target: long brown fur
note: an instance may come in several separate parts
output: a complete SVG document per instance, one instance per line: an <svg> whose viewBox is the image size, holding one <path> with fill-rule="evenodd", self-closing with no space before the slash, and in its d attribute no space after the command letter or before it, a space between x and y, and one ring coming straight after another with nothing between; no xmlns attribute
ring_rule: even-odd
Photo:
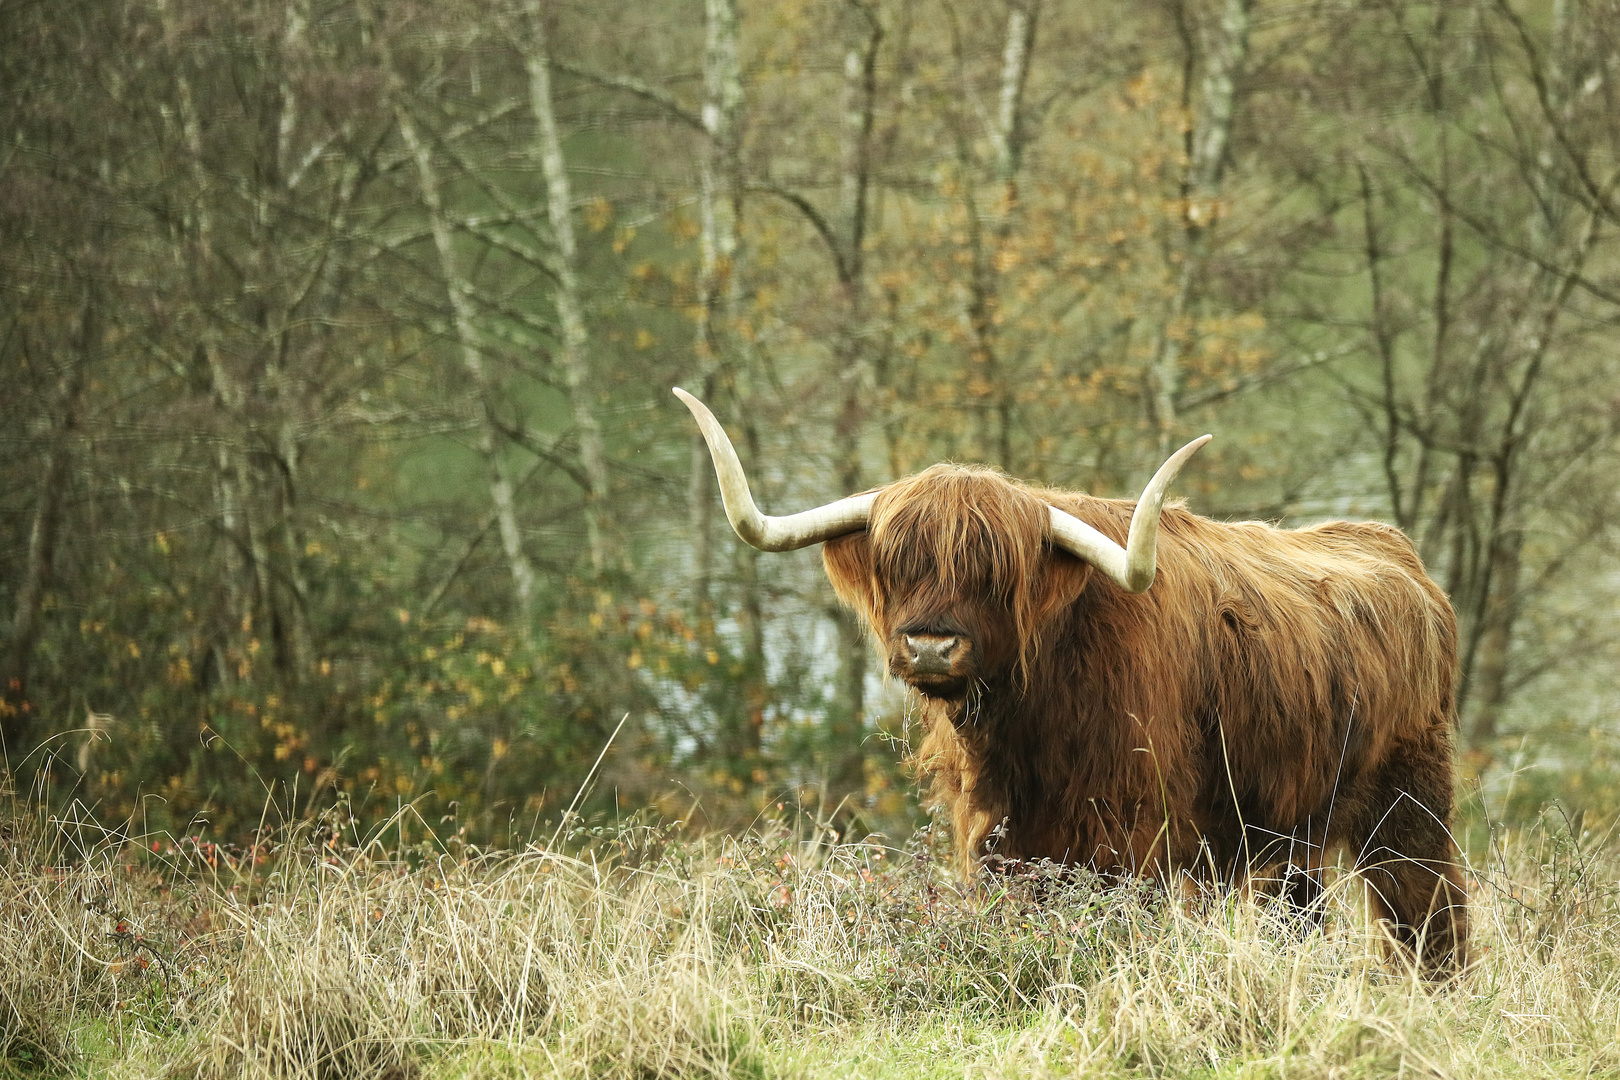
<svg viewBox="0 0 1620 1080"><path fill-rule="evenodd" d="M971 684L954 696L921 696L924 736L916 764L951 817L964 872L974 871L991 847L1004 859L1046 858L1107 873L1231 880L1281 865L1308 883L1326 851L1346 844L1368 884L1376 912L1431 973L1455 970L1466 961L1466 899L1448 826L1452 807L1456 637L1454 612L1403 534L1385 525L1339 521L1290 531L1255 522L1223 524L1170 505L1162 512L1155 583L1143 594L1129 594L1076 558L1046 545L1050 502L1123 544L1135 504L1022 485L990 470L938 465L883 490L867 529L826 543L823 560L838 595L864 615L891 656L906 631L943 627L970 640L976 666Z"/></svg>

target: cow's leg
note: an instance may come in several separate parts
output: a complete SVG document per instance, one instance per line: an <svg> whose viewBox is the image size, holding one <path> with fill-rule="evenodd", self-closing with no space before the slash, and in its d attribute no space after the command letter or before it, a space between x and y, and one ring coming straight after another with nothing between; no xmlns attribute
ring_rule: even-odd
<svg viewBox="0 0 1620 1080"><path fill-rule="evenodd" d="M1293 915L1300 919L1303 933L1322 924L1325 912L1323 874L1323 835L1320 826L1307 823L1286 832L1252 826L1245 830L1245 853L1249 866L1245 872L1240 865L1235 873L1241 887L1273 902L1279 902Z"/></svg>
<svg viewBox="0 0 1620 1080"><path fill-rule="evenodd" d="M1416 955L1420 969L1429 976L1444 976L1465 966L1468 924L1465 893L1457 860L1458 852L1448 830L1452 798L1449 746L1439 745L1430 753L1397 750L1375 781L1350 838L1375 916L1388 921L1395 940Z"/></svg>
<svg viewBox="0 0 1620 1080"><path fill-rule="evenodd" d="M1278 889L1279 896L1295 914L1314 927L1322 925L1325 915L1325 888L1323 880L1323 868L1318 849L1303 858L1291 859L1280 866L1281 878Z"/></svg>
<svg viewBox="0 0 1620 1080"><path fill-rule="evenodd" d="M1325 868L1330 844L1324 828L1331 822L1313 820L1291 832L1287 847L1286 860L1282 870L1281 896L1292 909L1314 926L1321 926L1325 920L1326 906Z"/></svg>

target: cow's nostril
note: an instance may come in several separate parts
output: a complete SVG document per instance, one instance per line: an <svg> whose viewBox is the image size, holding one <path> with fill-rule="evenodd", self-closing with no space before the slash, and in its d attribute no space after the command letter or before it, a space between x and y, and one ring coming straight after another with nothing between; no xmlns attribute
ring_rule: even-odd
<svg viewBox="0 0 1620 1080"><path fill-rule="evenodd" d="M955 636L923 634L907 634L902 637L908 659L914 674L931 675L945 675L950 673L961 639Z"/></svg>

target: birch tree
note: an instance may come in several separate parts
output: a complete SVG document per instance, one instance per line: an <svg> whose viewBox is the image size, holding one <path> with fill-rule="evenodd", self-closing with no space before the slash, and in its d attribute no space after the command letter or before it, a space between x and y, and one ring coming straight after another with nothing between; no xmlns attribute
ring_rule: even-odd
<svg viewBox="0 0 1620 1080"><path fill-rule="evenodd" d="M1184 346L1192 331L1190 321L1207 258L1211 235L1220 217L1222 190L1239 85L1248 56L1251 0L1223 0L1215 25L1201 29L1186 0L1175 0L1174 15L1183 47L1182 106L1190 117L1186 138L1186 165L1181 187L1182 218L1171 256L1175 284L1156 333L1150 369L1153 413L1159 433L1159 455L1168 455L1176 439ZM1195 96L1195 73L1201 65L1202 76Z"/></svg>
<svg viewBox="0 0 1620 1080"><path fill-rule="evenodd" d="M827 230L823 235L835 265L844 313L834 348L834 372L840 401L834 431L837 478L841 492L859 492L865 485L861 443L865 432L867 400L871 392L869 360L865 351L867 309L866 246L874 163L873 135L878 103L878 57L885 33L875 1L847 0L843 52L843 87L837 232ZM865 685L870 657L865 628L856 613L836 608L840 664L836 705L826 732L832 752L829 783L835 797L864 789Z"/></svg>
<svg viewBox="0 0 1620 1080"><path fill-rule="evenodd" d="M979 409L980 447L990 462L1008 469L1013 468L1012 447L1013 410L1018 379L1006 366L997 332L1001 311L1001 257L1018 220L1020 175L1025 147L1031 133L1025 98L1041 5L1039 0L1015 0L1009 3L994 113L981 116L993 156L990 207L979 206L972 156L965 139L958 138L958 162L964 173L961 190L967 202L966 214L972 258L968 310L973 339L969 352L968 386L986 399ZM959 70L965 67L959 30L956 52ZM962 69L958 76L967 84L967 73Z"/></svg>
<svg viewBox="0 0 1620 1080"><path fill-rule="evenodd" d="M700 115L706 140L699 151L700 260L694 344L699 363L698 376L703 401L714 401L721 375L731 363L728 327L739 291L738 224L743 188L740 135L743 91L738 42L739 16L735 0L705 0L704 97ZM691 442L689 533L692 552L692 593L699 612L712 609L715 486L711 459L701 435L693 434Z"/></svg>
<svg viewBox="0 0 1620 1080"><path fill-rule="evenodd" d="M740 225L746 181L742 159L743 86L740 53L740 20L736 0L705 0L704 97L701 114L706 139L699 151L699 191L700 243L694 346L705 400L714 400L723 385L738 407L734 410L753 460L758 460L761 443L757 418L747 402L742 370L754 366L734 330L742 286ZM765 618L759 578L759 551L747 545L733 545L738 567L739 622L743 633L743 674L740 687L742 708L721 711L719 739L722 757L744 776L758 768L764 714L769 693L765 670ZM713 620L712 586L716 493L712 460L701 435L693 435L691 450L689 533L692 548L693 594L700 617Z"/></svg>
<svg viewBox="0 0 1620 1080"><path fill-rule="evenodd" d="M834 207L827 211L806 193L767 175L749 182L796 209L815 236L817 249L830 267L837 299L836 324L827 331L833 406L831 470L839 493L860 491L866 483L862 449L873 395L873 371L868 349L868 245L877 153L875 143L879 87L878 63L886 34L878 3L865 0L844 0L839 9L841 32L837 54L840 70L836 118L837 172L828 185L836 191ZM834 802L864 786L866 685L869 662L865 628L858 617L835 604L826 609L837 633L838 668L823 739L827 750L825 782Z"/></svg>
<svg viewBox="0 0 1620 1080"><path fill-rule="evenodd" d="M572 190L553 103L550 49L544 13L538 0L527 0L522 11L524 32L520 46L528 80L529 102L537 133L535 152L546 185L548 217L556 250L556 287L554 299L561 334L556 358L562 369L571 416L578 436L580 461L585 479L587 541L592 567L598 575L615 566L617 555L606 520L609 486L606 455L595 407L595 385L588 352L590 342L578 277L578 252L572 221Z"/></svg>
<svg viewBox="0 0 1620 1080"><path fill-rule="evenodd" d="M496 412L497 382L488 370L479 340L473 288L462 271L434 153L418 127L408 105L408 95L385 30L377 40L388 82L391 106L400 135L415 169L419 194L427 219L452 318L453 333L462 363L471 379L479 413L476 446L489 471L490 502L514 588L515 605L523 627L531 626L534 613L535 571L524 548L514 493L514 483L507 455L503 454L502 437Z"/></svg>

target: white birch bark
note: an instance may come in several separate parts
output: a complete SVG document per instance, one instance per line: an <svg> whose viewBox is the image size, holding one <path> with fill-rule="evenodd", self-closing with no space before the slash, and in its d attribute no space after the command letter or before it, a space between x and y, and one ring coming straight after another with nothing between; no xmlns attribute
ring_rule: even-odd
<svg viewBox="0 0 1620 1080"><path fill-rule="evenodd" d="M968 199L974 266L969 316L974 338L972 358L989 387L995 401L993 410L988 406L981 412L980 437L982 448L1003 468L1011 470L1011 433L1014 390L1012 373L1001 370L995 331L995 311L1001 299L997 256L1011 235L1019 201L1018 180L1026 138L1024 100L1039 11L1039 0L1018 0L1009 6L996 114L986 125L994 153L995 203L983 221L969 182L962 185Z"/></svg>
<svg viewBox="0 0 1620 1080"><path fill-rule="evenodd" d="M1235 105L1235 88L1248 58L1250 0L1225 0L1216 30L1207 36L1198 115L1193 130L1183 189L1183 222L1177 251L1181 259L1174 290L1157 333L1150 375L1161 455L1171 450L1178 418L1185 325L1201 277L1211 233L1218 216L1223 175Z"/></svg>
<svg viewBox="0 0 1620 1080"><path fill-rule="evenodd" d="M851 0L846 15L848 25L845 50L839 217L841 226L840 281L846 304L845 323L836 347L836 361L842 401L835 429L841 494L856 493L863 488L860 442L865 415L866 365L861 334L865 316L864 249L871 175L871 136L875 121L876 93L876 60L883 33L876 9L860 0ZM833 744L830 783L835 797L861 791L864 785L864 691L869 652L864 625L852 612L838 608L835 614L840 650L839 709L828 733Z"/></svg>
<svg viewBox="0 0 1620 1080"><path fill-rule="evenodd" d="M700 363L699 378L705 401L714 401L719 372L727 364L728 323L734 311L737 292L737 214L741 188L738 120L743 100L738 44L737 0L705 0L704 100L701 116L707 139L701 154L700 195L700 291L695 343ZM692 435L689 492L689 536L693 573L693 598L701 614L712 607L714 491L712 462L701 434ZM739 555L749 560L751 548Z"/></svg>
<svg viewBox="0 0 1620 1080"><path fill-rule="evenodd" d="M282 621L286 648L287 673L295 681L302 678L311 665L312 639L307 614L310 593L302 562L305 541L297 510L302 442L299 435L301 401L296 379L290 378L283 361L290 320L289 304L281 304L267 336L265 369L267 386L274 396L277 425L275 440L279 469L271 470L267 482L278 494L271 512L284 562L282 577L291 590L290 603L273 607L272 616ZM292 147L299 120L299 102L288 70L289 58L300 54L308 24L307 0L289 0L286 9L278 83L279 113L276 130L274 183L278 200L291 204L300 175L292 161ZM268 193L261 200L260 229L270 230ZM259 239L264 251L272 247L269 236Z"/></svg>
<svg viewBox="0 0 1620 1080"><path fill-rule="evenodd" d="M247 526L246 492L242 485L241 448L231 435L238 430L245 395L223 357L214 320L204 317L196 354L207 367L211 397L217 413L230 419L228 429L221 433L215 449L214 500L224 541L221 550L221 571L225 587L224 639L213 644L216 672L224 684L236 677L236 665L246 654L244 637L252 632L253 606L248 581L253 572ZM190 80L183 66L177 62L174 75L179 108L179 124L192 186L189 242L184 257L190 260L196 303L203 303L202 285L215 273L208 177L204 167L201 129ZM167 31L176 33L165 5L162 9Z"/></svg>
<svg viewBox="0 0 1620 1080"><path fill-rule="evenodd" d="M1002 184L1011 183L1020 168L1024 137L1023 97L1028 78L1029 60L1033 47L1040 0L1027 0L1027 3L1013 3L1009 9L996 121L991 130L991 137L996 155L996 175Z"/></svg>
<svg viewBox="0 0 1620 1080"><path fill-rule="evenodd" d="M555 303L561 330L561 344L557 357L563 371L572 419L579 436L581 466L587 482L585 510L589 551L593 569L600 573L614 561L604 517L609 483L603 442L594 407L592 379L588 359L589 340L577 278L577 247L571 219L572 194L553 104L549 50L544 17L538 0L526 0L524 7L526 29L522 49L529 84L530 102L537 129L537 154L547 188L547 212L558 254Z"/></svg>
<svg viewBox="0 0 1620 1080"><path fill-rule="evenodd" d="M416 166L420 193L426 212L453 316L453 326L462 361L473 381L480 414L477 448L490 468L490 493L502 546L513 581L523 633L528 634L533 612L535 573L524 549L516 511L514 487L505 457L501 454L493 402L494 389L480 349L470 286L459 264L449 220L443 205L441 184L430 147L424 142L411 114L403 105L402 90L384 41L383 46L395 116L402 138Z"/></svg>

